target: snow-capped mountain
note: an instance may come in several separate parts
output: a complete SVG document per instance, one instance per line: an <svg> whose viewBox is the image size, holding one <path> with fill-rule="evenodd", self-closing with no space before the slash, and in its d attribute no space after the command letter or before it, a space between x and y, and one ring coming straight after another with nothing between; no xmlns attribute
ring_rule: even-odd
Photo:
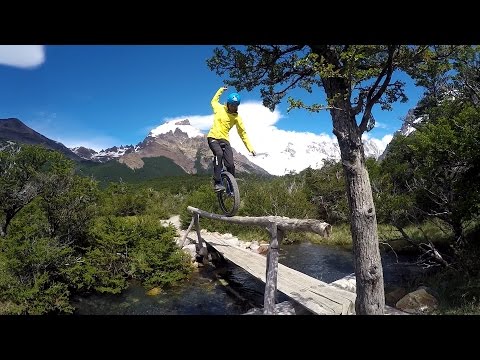
<svg viewBox="0 0 480 360"><path fill-rule="evenodd" d="M408 110L407 114L404 119L402 126L396 133L403 134L401 135L407 136L415 130L415 125L420 123L426 118L422 115L417 115L417 110L418 109L415 108Z"/></svg>
<svg viewBox="0 0 480 360"><path fill-rule="evenodd" d="M188 119L180 121L171 121L160 125L151 130L145 139L141 142L134 146L132 145L114 147L97 152L97 151L83 147L72 148L71 150L84 159L102 163L115 159L133 169L138 169L143 167L145 162L141 159L155 157L165 157L171 159L187 173L206 173L211 172L212 164L212 155L207 143L206 136L198 129L192 126ZM268 174L268 172L256 165L233 148L236 171L247 173Z"/></svg>
<svg viewBox="0 0 480 360"><path fill-rule="evenodd" d="M157 137L163 134L176 133L177 129L179 130L178 134L183 133L189 137L187 138L204 137L204 135L200 130L196 128L191 125L188 119L181 121L173 121L167 122L151 130L148 136L152 138Z"/></svg>
<svg viewBox="0 0 480 360"><path fill-rule="evenodd" d="M134 151L126 153L117 160L121 163L123 163L133 169L141 168L144 164L143 158L156 157L162 156L171 159L186 172L190 174L211 172L212 165L212 154L207 142L206 135L196 128L191 125L188 119L180 121L173 121L167 122L151 130L147 137L135 147ZM269 173L241 154L239 154L234 147L233 151L236 169L236 171L246 173L267 174Z"/></svg>
<svg viewBox="0 0 480 360"><path fill-rule="evenodd" d="M231 143L234 150L237 167L239 167L237 157L243 154L242 159L248 160L273 175L282 175L290 173L297 173L308 167L319 168L323 167L323 159L340 161L340 151L336 137L324 134L318 135L311 133L291 133L286 136L284 132L268 134L252 132L249 136L259 156L254 157L249 154L236 132L232 130L230 134ZM185 152L192 152L202 146L202 155L210 162L211 152L206 143L205 135L198 129L191 125L188 120L168 122L157 127L150 132L147 139L154 139L158 143L173 141L172 135L180 145L187 140ZM364 138L364 148L366 156L379 158L392 136L387 137L382 140ZM276 140L270 142L269 138ZM264 149L268 150L262 153Z"/></svg>
<svg viewBox="0 0 480 360"><path fill-rule="evenodd" d="M72 158L78 161L83 159L101 163L114 159L132 169L144 168L144 158L165 157L170 159L187 173L210 173L212 168L212 155L207 143L205 134L197 128L191 125L188 119L167 122L152 129L144 140L136 145L121 145L98 151L82 147L68 149L61 144L50 140L32 130L17 119L6 119L0 123L3 127L0 133L4 139L29 143L43 143L52 148L58 148ZM338 161L341 157L336 137L323 134L285 132L272 127L270 135L263 132L252 132L251 139L259 156L254 157L249 154L235 131L231 131L231 141L234 152L234 157L237 171L247 173L282 175L301 171L308 167L321 168L325 159ZM364 148L366 156L379 158L391 138L381 140L364 138ZM399 131L406 134L410 132L409 122L418 122L422 119L410 118L414 115L413 110L407 115L404 125Z"/></svg>
<svg viewBox="0 0 480 360"><path fill-rule="evenodd" d="M79 148L71 149L76 153L86 159L103 162L116 158L121 162L133 169L144 167L142 158L149 157L163 156L171 159L188 173L207 172L211 167L211 161L212 155L207 143L205 134L197 128L191 125L189 119L179 121L171 121L160 125L151 130L146 138L140 143L135 146L130 145L106 149L98 153L91 149ZM256 136L265 137L265 134L252 134L255 143L269 152L263 152L257 148L258 156L254 157L249 154L236 132L232 130L231 139L236 167L241 172L248 172L268 173L274 175L282 175L290 173L297 173L308 167L319 168L323 167L323 160L340 160L340 151L336 137L324 134L318 135L311 133L293 133L289 136L269 135L277 140L271 145L254 138ZM364 139L364 147L366 156L378 158L382 153L391 137L384 142L374 139Z"/></svg>
<svg viewBox="0 0 480 360"><path fill-rule="evenodd" d="M419 114L420 110L417 108L411 108L407 113L403 121L401 128L395 132L392 138L398 135L402 135L407 136L416 130L416 126L426 119L426 115ZM390 147L390 143L388 143L384 150L378 158L380 160L384 159L388 152Z"/></svg>
<svg viewBox="0 0 480 360"><path fill-rule="evenodd" d="M329 160L340 161L340 149L336 137L323 134L319 135L311 134L310 141L305 137L287 140L283 142L279 139L278 143L270 145L270 150L264 153L259 152L259 156L248 158L253 162L266 170L270 173L276 175L282 175L290 173L297 173L308 167L317 169L322 167L325 160ZM363 141L366 156L378 158L385 148L380 141L367 139Z"/></svg>
<svg viewBox="0 0 480 360"><path fill-rule="evenodd" d="M116 146L110 148L104 149L98 152L92 149L86 148L82 146L78 147L71 148L72 151L79 156L84 159L103 163L111 160L117 158L119 158L124 155L135 151L135 147L131 145L122 145L118 147Z"/></svg>

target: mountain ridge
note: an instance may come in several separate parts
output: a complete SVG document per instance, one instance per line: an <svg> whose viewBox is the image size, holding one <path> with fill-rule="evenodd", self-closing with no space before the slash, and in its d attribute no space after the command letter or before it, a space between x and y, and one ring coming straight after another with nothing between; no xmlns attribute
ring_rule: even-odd
<svg viewBox="0 0 480 360"><path fill-rule="evenodd" d="M42 145L47 148L61 152L69 158L76 161L82 161L81 157L61 143L48 138L27 126L22 121L17 118L7 118L5 119L0 119L0 141L12 141L32 145Z"/></svg>
<svg viewBox="0 0 480 360"><path fill-rule="evenodd" d="M206 174L212 172L212 155L204 135L200 133L190 138L189 132L176 128L166 131L150 132L144 140L136 145L116 146L98 152L94 150L81 146L70 149L64 145L48 138L32 129L16 118L0 119L0 140L17 142L26 144L41 145L61 152L74 161L85 163L83 169L84 175L90 175L88 168L96 164L104 164L114 161L134 171L144 168L146 158L165 158L170 160L174 163L170 165L163 161L148 161L149 166L166 166L163 172L167 174L171 174L172 166L177 167L187 174ZM249 160L234 149L234 156L237 172L264 175L269 175L269 173ZM187 118L186 119L179 122L179 126L192 128ZM162 173L159 168L152 168L150 174L157 176ZM114 166L119 172L124 173L121 166ZM149 169L143 169L141 173L149 173ZM105 169L111 169L111 166L106 166ZM103 168L96 166L97 170ZM178 173L179 169L173 172Z"/></svg>

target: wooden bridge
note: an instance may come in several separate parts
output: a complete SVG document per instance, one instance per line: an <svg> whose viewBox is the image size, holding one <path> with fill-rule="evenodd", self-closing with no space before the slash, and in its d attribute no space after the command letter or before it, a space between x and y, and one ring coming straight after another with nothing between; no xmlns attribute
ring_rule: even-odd
<svg viewBox="0 0 480 360"><path fill-rule="evenodd" d="M308 230L327 237L331 230L331 225L320 221L309 219L303 220L272 216L264 217L227 217L209 213L190 206L187 209L193 213L192 222L183 236L183 243L194 224L196 228L196 237L200 248L199 253L204 256L209 255L204 241L208 243L226 259L234 263L265 283L264 314L274 314L277 289L295 301L316 314L354 314L356 294L326 283L278 263L278 246L282 239L285 230ZM272 237L267 257L261 255L235 245L219 236L212 234L201 234L199 223L199 216L240 224L247 224L267 227Z"/></svg>
<svg viewBox="0 0 480 360"><path fill-rule="evenodd" d="M335 315L355 313L356 286L353 274L329 284L278 263L278 249L286 230L301 231L311 231L327 238L331 232L331 225L317 220L307 219L293 219L277 216L255 217L230 217L209 213L188 205L188 210L193 213L189 228L182 234L181 247L195 224L197 243L199 247L198 253L208 260L207 242L211 246L226 259L234 263L265 283L264 307L263 314L275 314L276 293L277 289L315 314ZM220 220L237 224L263 226L269 231L271 238L267 258L235 244L219 235L202 233L200 229L199 220L200 216L212 219ZM407 315L407 313L386 305L384 311L385 315Z"/></svg>

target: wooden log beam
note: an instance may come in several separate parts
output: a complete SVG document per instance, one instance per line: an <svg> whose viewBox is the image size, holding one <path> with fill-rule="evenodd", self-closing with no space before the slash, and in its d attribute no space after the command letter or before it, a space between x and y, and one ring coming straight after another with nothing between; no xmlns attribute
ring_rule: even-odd
<svg viewBox="0 0 480 360"><path fill-rule="evenodd" d="M252 217L238 216L229 217L222 215L210 213L191 206L186 207L190 212L195 213L203 217L238 224L260 226L270 228L272 223L276 223L278 228L283 231L308 231L316 233L324 237L329 237L332 230L332 226L325 222L314 219L292 219L287 217L275 216Z"/></svg>

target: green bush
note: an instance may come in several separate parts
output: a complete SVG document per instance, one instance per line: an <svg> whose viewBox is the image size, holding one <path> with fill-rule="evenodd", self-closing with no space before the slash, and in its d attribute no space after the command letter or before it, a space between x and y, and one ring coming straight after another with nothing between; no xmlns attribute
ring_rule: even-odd
<svg viewBox="0 0 480 360"><path fill-rule="evenodd" d="M32 314L40 314L56 312L61 313L70 313L74 310L69 304L69 290L62 273L72 256L73 252L71 248L60 243L58 239L46 237L38 237L34 235L16 233L2 239L1 246L0 287L0 303L9 305L3 307L3 313Z"/></svg>
<svg viewBox="0 0 480 360"><path fill-rule="evenodd" d="M102 292L117 293L126 288L128 279L134 278L139 279L147 286L166 286L171 285L175 282L186 278L191 273L190 260L176 245L174 239L176 232L173 227L163 227L155 217L143 216L139 217L104 217L96 219L95 223L90 232L92 248L85 254L85 278L84 283L91 284L94 278L93 286L96 290Z"/></svg>

